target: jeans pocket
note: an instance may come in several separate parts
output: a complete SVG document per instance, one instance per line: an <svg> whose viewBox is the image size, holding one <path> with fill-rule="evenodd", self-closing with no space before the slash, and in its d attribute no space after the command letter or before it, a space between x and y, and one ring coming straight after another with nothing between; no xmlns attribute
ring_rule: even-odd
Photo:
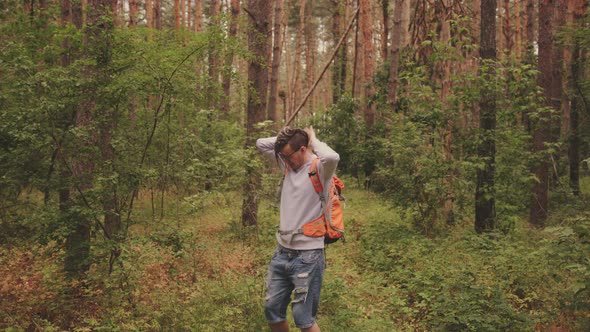
<svg viewBox="0 0 590 332"><path fill-rule="evenodd" d="M318 262L322 260L323 253L323 249L318 249L316 250L309 250L302 252L300 258L302 263L305 264L315 264Z"/></svg>

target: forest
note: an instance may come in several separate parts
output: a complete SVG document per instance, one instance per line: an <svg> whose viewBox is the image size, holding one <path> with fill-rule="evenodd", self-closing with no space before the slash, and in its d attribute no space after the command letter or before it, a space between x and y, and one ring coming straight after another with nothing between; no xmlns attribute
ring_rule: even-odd
<svg viewBox="0 0 590 332"><path fill-rule="evenodd" d="M282 175L277 165L261 158L255 147L256 138L273 136L284 126L315 128L316 135L339 153L338 176L344 180L346 240L326 246L326 268L317 319L323 331L590 331L590 20L586 0L2 0L0 6L0 329L11 331L268 331L264 308L266 270L275 246L279 218L277 187Z"/></svg>

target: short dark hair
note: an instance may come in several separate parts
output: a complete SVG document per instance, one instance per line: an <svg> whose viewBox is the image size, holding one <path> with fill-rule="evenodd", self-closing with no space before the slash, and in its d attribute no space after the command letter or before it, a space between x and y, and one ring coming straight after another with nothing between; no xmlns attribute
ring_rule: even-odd
<svg viewBox="0 0 590 332"><path fill-rule="evenodd" d="M294 152L299 149L303 146L308 146L309 140L308 134L304 130L297 128L284 127L278 134L274 147L275 155L278 156L279 152L283 149L285 145L289 144Z"/></svg>

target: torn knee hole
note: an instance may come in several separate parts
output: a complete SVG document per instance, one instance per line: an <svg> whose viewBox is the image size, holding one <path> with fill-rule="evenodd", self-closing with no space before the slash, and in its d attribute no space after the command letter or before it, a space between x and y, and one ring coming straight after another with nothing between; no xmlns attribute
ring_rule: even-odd
<svg viewBox="0 0 590 332"><path fill-rule="evenodd" d="M293 303L305 302L307 296L308 290L308 289L309 288L305 287L294 288L294 298L292 302Z"/></svg>

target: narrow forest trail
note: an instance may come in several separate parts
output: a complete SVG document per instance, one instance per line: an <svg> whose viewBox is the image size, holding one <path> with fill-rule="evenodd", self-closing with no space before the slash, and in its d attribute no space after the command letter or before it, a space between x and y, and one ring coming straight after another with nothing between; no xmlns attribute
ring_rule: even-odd
<svg viewBox="0 0 590 332"><path fill-rule="evenodd" d="M199 274L223 294L234 292L236 296L229 296L237 301L243 301L242 295L247 294L249 304L239 303L223 303L230 307L247 308L252 320L247 328L253 331L266 331L266 324L263 313L264 287L267 266L275 246L274 233L277 226L278 211L270 206L268 202L261 203L258 229L244 230L237 222L240 209L234 205L229 212L227 204L220 204L218 200L205 209L205 213L198 218L190 221L184 230L195 235L192 257L198 264ZM318 321L323 331L395 331L386 303L391 300L391 293L396 288L386 285L379 275L369 272L357 263L363 258L359 254L364 226L374 220L385 218L396 218L396 214L388 208L386 203L374 194L359 188L348 179L345 190L346 204L345 210L346 240L329 245L326 249L326 268ZM290 325L293 319L289 315Z"/></svg>

